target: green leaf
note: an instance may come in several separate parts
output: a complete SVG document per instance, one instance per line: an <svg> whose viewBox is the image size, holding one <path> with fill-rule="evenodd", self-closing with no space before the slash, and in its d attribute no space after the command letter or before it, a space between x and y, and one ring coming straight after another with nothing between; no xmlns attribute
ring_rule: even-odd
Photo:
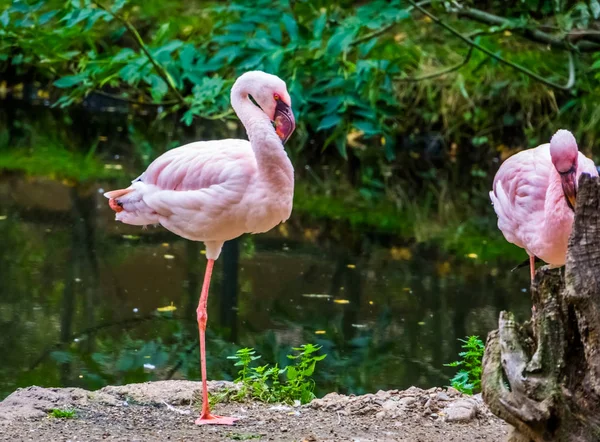
<svg viewBox="0 0 600 442"><path fill-rule="evenodd" d="M180 56L181 66L184 71L192 69L195 58L197 54L196 48L192 44L188 44L180 51L179 58Z"/></svg>
<svg viewBox="0 0 600 442"><path fill-rule="evenodd" d="M345 136L341 137L337 137L336 142L336 147L339 153L342 157L342 158L346 159L348 158L347 153L347 138L348 137Z"/></svg>
<svg viewBox="0 0 600 442"><path fill-rule="evenodd" d="M183 42L179 40L172 40L160 47L153 50L152 53L153 56L161 61L164 61L170 58L170 54L176 50L183 46Z"/></svg>
<svg viewBox="0 0 600 442"><path fill-rule="evenodd" d="M377 135L381 133L381 130L376 126L372 123L368 121L357 121L352 123L354 127L363 132L366 136L370 136Z"/></svg>
<svg viewBox="0 0 600 442"><path fill-rule="evenodd" d="M150 84L151 88L151 93L153 100L157 102L161 101L164 96L168 91L168 86L166 82L162 78L156 74L152 74L145 80Z"/></svg>
<svg viewBox="0 0 600 442"><path fill-rule="evenodd" d="M114 13L116 13L123 8L126 3L126 0L116 0L113 5L112 4L111 11Z"/></svg>
<svg viewBox="0 0 600 442"><path fill-rule="evenodd" d="M591 12L594 19L598 19L600 16L600 2L597 0L590 0L589 3L589 7Z"/></svg>
<svg viewBox="0 0 600 442"><path fill-rule="evenodd" d="M296 379L298 374L298 372L296 368L292 366L288 366L287 372L286 375L288 379L288 381L292 381Z"/></svg>
<svg viewBox="0 0 600 442"><path fill-rule="evenodd" d="M332 114L334 115L328 115L324 118L321 121L318 127L317 126L317 131L325 130L333 127L337 125L342 121L342 117L341 116L337 114Z"/></svg>
<svg viewBox="0 0 600 442"><path fill-rule="evenodd" d="M282 21L290 38L290 41L295 42L298 38L298 26L293 16L289 14L284 14L281 18Z"/></svg>
<svg viewBox="0 0 600 442"><path fill-rule="evenodd" d="M43 25L49 22L59 11L57 10L52 10L50 11L45 13L41 15L38 19L38 23L39 25Z"/></svg>
<svg viewBox="0 0 600 442"><path fill-rule="evenodd" d="M87 77L85 74L77 74L79 75L67 76L63 77L58 79L59 80L54 81L53 85L59 88L68 88L82 83Z"/></svg>
<svg viewBox="0 0 600 442"><path fill-rule="evenodd" d="M326 13L323 13L314 21L313 26L313 35L315 39L321 39L327 20L327 16Z"/></svg>
<svg viewBox="0 0 600 442"><path fill-rule="evenodd" d="M4 26L2 27L6 27L9 25L10 21L10 16L9 11L7 8L0 16L0 23Z"/></svg>
<svg viewBox="0 0 600 442"><path fill-rule="evenodd" d="M347 49L357 33L358 29L357 27L341 26L335 32L328 42L326 50L330 56L335 56L343 52Z"/></svg>

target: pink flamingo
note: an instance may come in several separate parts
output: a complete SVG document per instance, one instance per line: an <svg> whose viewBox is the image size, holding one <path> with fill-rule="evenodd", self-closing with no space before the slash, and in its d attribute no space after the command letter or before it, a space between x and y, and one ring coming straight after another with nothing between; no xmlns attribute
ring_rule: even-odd
<svg viewBox="0 0 600 442"><path fill-rule="evenodd" d="M294 187L294 169L283 147L295 128L295 121L291 108L291 100L284 82L278 77L257 70L240 75L231 90L231 105L246 129L249 140L231 139L197 142L173 149L158 157L128 188L105 193L111 207L116 213L117 220L134 225L160 224L172 232L186 239L204 242L208 261L197 312L200 344L203 402L201 414L195 424L233 424L235 418L212 415L209 407L206 376L205 337L207 318L207 300L214 261L219 257L224 242L246 233L258 233L265 232L288 219L291 213ZM251 96L259 106L251 101Z"/></svg>
<svg viewBox="0 0 600 442"><path fill-rule="evenodd" d="M573 135L568 130L558 130L549 143L517 153L506 160L496 174L490 195L498 220L498 226L508 241L524 249L528 253L532 282L535 276L535 258L539 258L554 267L565 265L568 240L573 224L578 180L582 172L598 177L598 172L593 162L578 151L577 143Z"/></svg>

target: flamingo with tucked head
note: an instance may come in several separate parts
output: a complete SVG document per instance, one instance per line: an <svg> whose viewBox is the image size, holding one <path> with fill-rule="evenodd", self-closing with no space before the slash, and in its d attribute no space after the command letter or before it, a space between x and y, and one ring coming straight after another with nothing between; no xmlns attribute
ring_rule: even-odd
<svg viewBox="0 0 600 442"><path fill-rule="evenodd" d="M502 164L495 177L490 195L498 220L498 226L508 241L524 249L529 256L531 278L532 282L535 275L535 261L536 257L555 267L565 265L568 241L573 226L578 179L583 172L598 177L598 172L593 162L579 151L574 136L568 130L558 130L549 143L517 153L509 158Z"/></svg>
<svg viewBox="0 0 600 442"><path fill-rule="evenodd" d="M279 77L258 71L251 71L240 76L231 89L231 105L246 129L249 140L231 139L197 142L173 149L158 157L128 188L105 193L111 207L116 213L117 220L134 225L160 224L172 232L186 239L204 242L208 260L197 312L200 344L203 402L201 414L195 424L221 424L230 425L237 419L212 415L209 408L206 373L205 334L207 319L207 300L214 261L218 258L224 242L246 233L263 233L288 219L291 213L294 187L294 169L283 147L295 128L295 120L291 108L291 100L284 82Z"/></svg>

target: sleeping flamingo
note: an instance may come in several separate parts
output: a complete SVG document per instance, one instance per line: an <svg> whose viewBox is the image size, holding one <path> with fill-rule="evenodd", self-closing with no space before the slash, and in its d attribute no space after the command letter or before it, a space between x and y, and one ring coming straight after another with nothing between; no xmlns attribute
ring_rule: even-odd
<svg viewBox="0 0 600 442"><path fill-rule="evenodd" d="M219 257L224 242L246 233L258 233L265 232L288 219L291 213L294 185L294 169L283 147L295 128L295 121L291 108L291 100L284 82L276 76L253 70L240 76L231 88L231 104L246 130L249 140L231 139L197 142L173 149L158 157L128 188L105 193L111 207L116 213L117 220L134 225L160 224L172 232L186 239L204 242L208 261L197 312L200 344L203 402L201 414L195 424L233 424L235 418L212 415L209 407L206 376L205 337L207 318L207 300L214 261Z"/></svg>
<svg viewBox="0 0 600 442"><path fill-rule="evenodd" d="M535 258L539 258L554 267L565 265L568 241L573 226L578 179L583 172L598 177L598 172L593 162L578 151L577 143L573 135L568 130L558 130L549 143L517 153L506 160L496 174L490 195L498 220L498 226L508 241L524 249L528 253L532 282L535 275Z"/></svg>

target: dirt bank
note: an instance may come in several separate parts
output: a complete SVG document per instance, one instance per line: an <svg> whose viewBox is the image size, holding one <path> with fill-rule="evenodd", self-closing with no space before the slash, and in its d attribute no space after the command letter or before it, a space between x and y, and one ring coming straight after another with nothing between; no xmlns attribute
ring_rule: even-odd
<svg viewBox="0 0 600 442"><path fill-rule="evenodd" d="M111 386L94 392L76 388L49 388L31 387L17 390L0 403L0 440L5 441L193 441L211 442L237 440L266 441L420 441L424 442L475 441L503 441L510 428L488 412L480 398L463 396L455 390L436 388L424 390L413 387L403 391L392 390L359 396L346 396L332 393L305 406L292 407L267 405L255 402L218 404L215 411L219 414L240 417L239 421L232 427L194 426L197 411L200 383L188 381L161 381L115 387ZM68 419L48 417L52 409L76 409L76 417ZM211 382L210 389L214 392L229 385L223 382Z"/></svg>

